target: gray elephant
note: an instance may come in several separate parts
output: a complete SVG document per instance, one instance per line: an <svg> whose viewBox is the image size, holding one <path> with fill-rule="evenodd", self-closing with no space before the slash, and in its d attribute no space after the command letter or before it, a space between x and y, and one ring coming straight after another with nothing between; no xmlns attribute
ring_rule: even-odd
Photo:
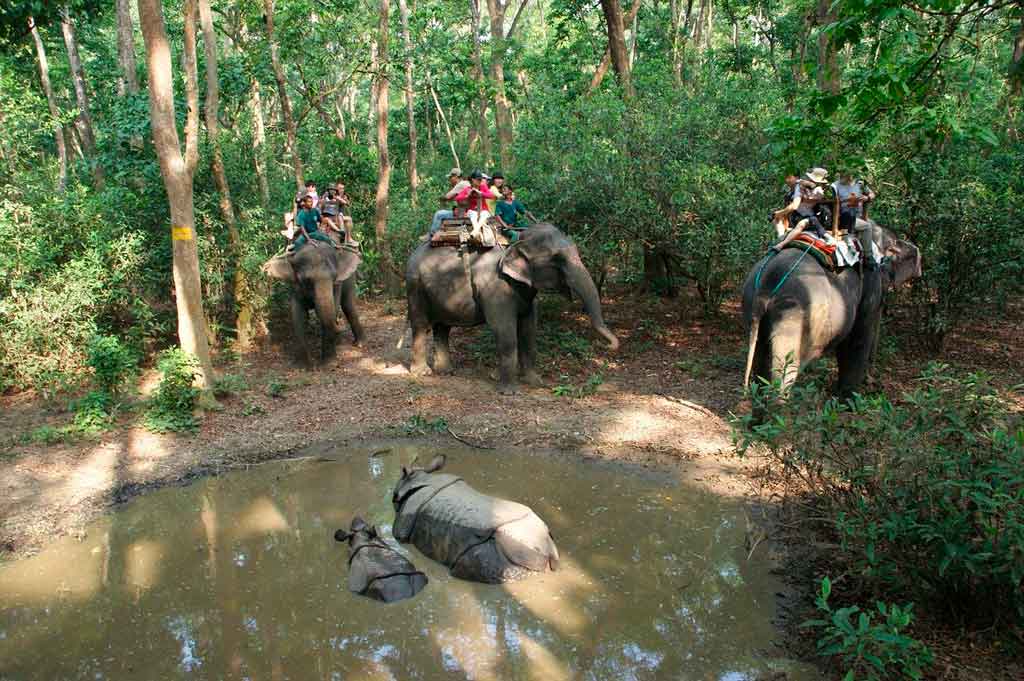
<svg viewBox="0 0 1024 681"><path fill-rule="evenodd" d="M541 383L535 368L536 356L537 290L575 292L581 300L594 328L615 351L620 343L603 321L598 291L571 240L551 224L537 223L524 232L522 238L506 249L499 248L461 253L450 247L433 248L426 242L411 254L405 271L409 321L413 336L411 372L415 375L427 374L427 331L432 328L435 346L433 371L443 374L452 372L449 345L450 328L475 326L486 323L494 333L497 345L499 392L514 393L519 376L532 385Z"/></svg>
<svg viewBox="0 0 1024 681"><path fill-rule="evenodd" d="M338 308L342 310L353 332L355 344L359 346L365 339L365 333L359 319L355 304L356 298L355 272L362 259L356 253L335 248L327 244L311 240L296 252L273 258L263 265L263 272L274 278L288 282L292 285L290 308L299 359L308 365L310 357L306 336L306 317L310 309L315 310L321 326L321 360L327 362L336 356L337 337L341 330L338 320Z"/></svg>
<svg viewBox="0 0 1024 681"><path fill-rule="evenodd" d="M437 472L445 465L445 456L437 456L426 468L403 469L393 493L393 504L395 509L394 536L400 542L413 544L425 555L447 566L454 577L486 583L501 583L523 578L532 573L557 569L559 555L546 524L528 506L479 493L457 476Z"/></svg>
<svg viewBox="0 0 1024 681"><path fill-rule="evenodd" d="M389 603L413 597L427 585L428 579L424 573L417 570L411 562L379 537L376 527L368 525L358 516L352 520L349 533L339 529L334 536L337 541L348 543L350 553L348 562L349 566L348 587L350 591L382 602Z"/></svg>
<svg viewBox="0 0 1024 681"><path fill-rule="evenodd" d="M744 384L748 386L751 376L768 381L778 378L785 392L805 365L831 351L836 351L839 372L837 393L847 395L858 389L865 380L877 344L884 291L921 275L921 261L918 247L871 223L871 228L883 257L881 265L848 267L832 273L812 257L804 257L803 248L787 248L776 254L770 253L753 268L746 281L743 292L743 318L748 334L748 354Z"/></svg>

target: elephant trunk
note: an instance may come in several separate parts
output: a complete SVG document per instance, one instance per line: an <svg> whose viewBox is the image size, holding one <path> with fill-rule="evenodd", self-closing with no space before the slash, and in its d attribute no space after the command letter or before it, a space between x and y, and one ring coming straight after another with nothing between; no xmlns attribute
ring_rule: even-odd
<svg viewBox="0 0 1024 681"><path fill-rule="evenodd" d="M575 255L569 259L565 269L566 281L574 293L579 296L590 319L593 329L607 341L611 350L617 350L620 343L618 339L604 323L598 291L593 281L579 257Z"/></svg>
<svg viewBox="0 0 1024 681"><path fill-rule="evenodd" d="M340 329L337 317L337 308L334 295L333 285L333 281L317 281L314 287L314 305L322 328L335 334L340 333Z"/></svg>

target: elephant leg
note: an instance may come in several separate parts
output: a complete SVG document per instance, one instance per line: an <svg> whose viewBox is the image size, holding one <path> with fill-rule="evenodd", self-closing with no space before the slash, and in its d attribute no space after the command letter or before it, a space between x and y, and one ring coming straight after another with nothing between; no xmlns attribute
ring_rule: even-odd
<svg viewBox="0 0 1024 681"><path fill-rule="evenodd" d="M290 311L295 341L294 351L298 362L304 366L310 366L311 362L306 333L307 315L307 308L298 294L293 293L290 300Z"/></svg>
<svg viewBox="0 0 1024 681"><path fill-rule="evenodd" d="M354 345L360 346L365 342L366 336L364 328L361 323L355 303L357 296L356 286L353 276L344 281L341 285L339 300L339 305L353 333L354 339Z"/></svg>
<svg viewBox="0 0 1024 681"><path fill-rule="evenodd" d="M498 361L498 391L502 394L514 394L517 390L518 364L518 327L513 305L506 301L494 301L484 306L484 313L486 321L496 338Z"/></svg>
<svg viewBox="0 0 1024 681"><path fill-rule="evenodd" d="M841 397L848 397L862 388L867 377L876 350L880 328L880 290L876 293L873 289L872 282L866 281L862 304L858 309L858 316L850 333L842 342L837 349L838 379L835 392Z"/></svg>
<svg viewBox="0 0 1024 681"><path fill-rule="evenodd" d="M444 375L453 373L453 368L451 360L449 343L451 327L444 324L436 323L432 327L434 342L434 351L433 372Z"/></svg>
<svg viewBox="0 0 1024 681"><path fill-rule="evenodd" d="M408 320L412 333L412 339L410 373L416 376L430 375L431 370L427 362L428 340L428 331L430 324L425 312L425 303L415 291L411 284L407 284Z"/></svg>
<svg viewBox="0 0 1024 681"><path fill-rule="evenodd" d="M542 382L535 365L536 359L537 311L537 304L535 299L531 304L528 314L518 320L518 352L519 374L523 381L529 385L539 386Z"/></svg>
<svg viewBox="0 0 1024 681"><path fill-rule="evenodd" d="M773 322L768 338L768 345L770 349L769 372L773 381L779 381L781 395L786 395L796 379L800 369L803 355L801 351L802 335L802 318L782 318Z"/></svg>

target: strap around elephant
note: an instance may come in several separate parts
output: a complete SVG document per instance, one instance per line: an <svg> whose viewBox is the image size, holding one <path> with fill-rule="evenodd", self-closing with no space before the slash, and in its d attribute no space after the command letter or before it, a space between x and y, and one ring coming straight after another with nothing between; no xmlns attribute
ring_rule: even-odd
<svg viewBox="0 0 1024 681"><path fill-rule="evenodd" d="M800 256L793 264L771 291L769 295L775 295L780 289L784 283L812 248L812 244L808 243L807 247L803 251ZM761 276L768 264L779 252L774 250L770 252L755 276L755 291L760 290Z"/></svg>
<svg viewBox="0 0 1024 681"><path fill-rule="evenodd" d="M478 301L478 293L472 273L472 268L468 258L468 248L463 244L459 249L465 272L470 284L472 296L474 301Z"/></svg>

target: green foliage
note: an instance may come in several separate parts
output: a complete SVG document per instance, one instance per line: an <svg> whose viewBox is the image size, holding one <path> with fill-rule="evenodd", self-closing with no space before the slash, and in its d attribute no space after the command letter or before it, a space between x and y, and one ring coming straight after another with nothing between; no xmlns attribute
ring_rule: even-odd
<svg viewBox="0 0 1024 681"><path fill-rule="evenodd" d="M93 371L93 380L97 387L107 395L116 395L122 388L126 380L132 376L137 369L137 360L134 352L124 345L121 340L113 336L98 335L89 340L87 347L87 355L86 362Z"/></svg>
<svg viewBox="0 0 1024 681"><path fill-rule="evenodd" d="M549 324L539 331L537 341L539 354L553 358L559 358L568 356L578 360L587 360L592 358L594 354L592 344L588 338L572 330Z"/></svg>
<svg viewBox="0 0 1024 681"><path fill-rule="evenodd" d="M112 423L114 417L116 405L110 393L103 390L94 390L73 402L71 406L74 413L73 424L75 431L84 434L93 434L107 430Z"/></svg>
<svg viewBox="0 0 1024 681"><path fill-rule="evenodd" d="M268 397L278 399L283 398L285 393L289 387L287 383L277 378L273 378L268 381L266 389Z"/></svg>
<svg viewBox="0 0 1024 681"><path fill-rule="evenodd" d="M248 391L250 386L246 378L240 374L225 374L220 375L214 383L214 395L217 397L227 397Z"/></svg>
<svg viewBox="0 0 1024 681"><path fill-rule="evenodd" d="M21 439L24 444L33 444L52 445L64 442L74 435L74 428L67 426L58 428L48 425L37 427Z"/></svg>
<svg viewBox="0 0 1024 681"><path fill-rule="evenodd" d="M161 380L150 401L144 420L146 428L155 432L175 432L195 430L199 425L194 414L199 391L194 385L197 369L197 361L193 356L178 348L173 348L162 352L156 365L162 375Z"/></svg>
<svg viewBox="0 0 1024 681"><path fill-rule="evenodd" d="M921 376L918 388L893 401L883 395L869 397L857 395L848 400L824 399L819 384L814 380L794 386L787 400L780 400L776 386L759 386L752 392L755 413L769 412L771 418L760 424L748 416L738 421L737 441L740 452L761 445L783 473L803 481L827 508L843 548L843 558L858 576L880 587L940 602L969 616L998 618L1014 611L1024 617L1024 428L984 374L954 375L946 365L934 364Z"/></svg>
<svg viewBox="0 0 1024 681"><path fill-rule="evenodd" d="M933 656L928 647L903 632L913 621L913 605L900 606L881 602L875 603L877 612L866 611L855 605L833 609L828 602L831 591L831 582L828 577L823 577L815 603L823 618L805 622L802 626L820 630L822 635L817 644L819 655L838 659L844 681L887 681L894 679L920 680L933 661Z"/></svg>
<svg viewBox="0 0 1024 681"><path fill-rule="evenodd" d="M412 415L398 427L406 436L419 435L424 435L430 433L442 434L447 432L450 426L444 417L440 417L433 419L429 419L419 414Z"/></svg>
<svg viewBox="0 0 1024 681"><path fill-rule="evenodd" d="M590 374L584 382L578 385L574 385L571 381L569 376L565 375L560 376L559 383L552 388L552 394L558 397L567 397L573 399L580 399L595 394L600 386L604 384L605 380L605 376L603 370Z"/></svg>

